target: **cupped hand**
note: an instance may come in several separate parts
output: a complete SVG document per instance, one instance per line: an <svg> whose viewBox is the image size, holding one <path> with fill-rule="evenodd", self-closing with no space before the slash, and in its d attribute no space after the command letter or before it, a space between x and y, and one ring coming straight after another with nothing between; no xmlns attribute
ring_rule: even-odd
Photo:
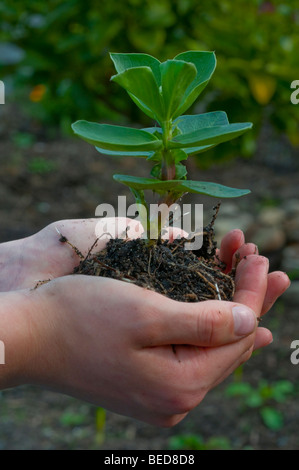
<svg viewBox="0 0 299 470"><path fill-rule="evenodd" d="M93 245L95 250L100 250L105 247L108 239L112 237L122 236L125 230L128 237L135 238L141 236L142 228L138 221L125 218L117 218L101 220L93 218L91 219L84 219L64 220L52 223L37 233L25 239L7 243L2 245L2 255L5 260L5 249L7 253L7 258L9 262L5 264L0 273L0 293L19 289L32 288L42 281L52 280L58 277L70 274L80 261L80 257L77 251L68 244L61 241L63 236L85 257ZM245 242L245 237L241 230L236 229L226 234L217 253L221 261L225 263L227 272L244 258L253 254L258 254L258 250L255 244ZM261 315L265 314L288 287L290 282L285 273L278 271L267 274L267 285ZM247 297L237 288L234 300L248 305ZM263 344L263 334L267 334L259 327L256 342L257 347ZM174 232L168 236L170 240L178 234ZM241 263L238 269L242 268Z"/></svg>
<svg viewBox="0 0 299 470"><path fill-rule="evenodd" d="M52 281L26 293L26 300L31 306L29 315L30 329L34 332L34 358L27 358L27 380L99 405L118 413L160 426L172 426L181 420L202 401L206 393L222 381L251 356L254 348L264 346L273 340L269 330L257 327L256 317L260 316L266 308L265 299L271 296L269 290L268 259L255 254L246 254L238 266L236 280L236 295L233 302L215 300L189 304L175 301L127 282L89 276L66 276Z"/></svg>
<svg viewBox="0 0 299 470"><path fill-rule="evenodd" d="M98 239L94 249L100 250L105 247L108 239L112 237L121 236L128 226L127 235L133 238L140 236L143 230L138 221L124 218L112 219L108 218L99 224L99 218L85 219L63 220L52 223L35 234L24 239L2 244L0 255L0 292L5 292L20 289L33 287L40 281L52 279L70 274L79 263L80 258L74 249L69 245L60 241L62 235L85 256ZM232 230L223 239L218 254L220 258L227 266L227 273L236 262L236 253L239 253L240 260L247 255L257 253L257 247L251 243L246 244L243 232L239 230ZM287 276L281 272L274 272L268 275L268 285L263 313L267 311L280 295L285 291L289 284ZM172 237L177 235L172 233Z"/></svg>
<svg viewBox="0 0 299 470"><path fill-rule="evenodd" d="M95 249L102 250L111 236L120 236L126 226L132 227L127 232L130 237L139 237L140 224L131 219L121 218L106 219L106 224L99 224L98 218L63 220L52 223L33 235L23 239L5 243L0 246L0 287L1 292L33 287L40 281L50 280L62 276L71 274L80 261L80 257L76 249L85 257L98 238ZM74 247L65 242L60 241L67 239Z"/></svg>

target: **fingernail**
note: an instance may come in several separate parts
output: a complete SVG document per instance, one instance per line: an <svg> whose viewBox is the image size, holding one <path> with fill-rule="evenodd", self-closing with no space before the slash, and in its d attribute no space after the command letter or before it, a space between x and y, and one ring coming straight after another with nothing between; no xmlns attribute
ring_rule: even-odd
<svg viewBox="0 0 299 470"><path fill-rule="evenodd" d="M239 336L246 335L254 331L257 324L257 320L254 311L247 307L242 305L233 307L232 311L234 320L234 330L235 334Z"/></svg>

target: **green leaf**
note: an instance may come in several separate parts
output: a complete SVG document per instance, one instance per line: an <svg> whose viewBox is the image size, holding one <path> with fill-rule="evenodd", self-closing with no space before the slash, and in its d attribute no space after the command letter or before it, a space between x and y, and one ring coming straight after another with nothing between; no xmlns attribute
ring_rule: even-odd
<svg viewBox="0 0 299 470"><path fill-rule="evenodd" d="M200 129L186 134L181 134L173 138L168 144L170 149L173 148L184 148L201 146L208 145L218 145L218 144L232 139L237 137L241 135L252 127L252 123L234 123L236 124L231 124Z"/></svg>
<svg viewBox="0 0 299 470"><path fill-rule="evenodd" d="M162 93L164 104L165 114L163 119L167 120L171 119L177 109L181 104L187 89L191 82L193 82L196 76L197 71L195 66L191 63L175 60L169 60L160 64L161 74Z"/></svg>
<svg viewBox="0 0 299 470"><path fill-rule="evenodd" d="M171 152L172 157L175 163L179 163L181 161L189 159L187 154L184 150L180 149L172 149Z"/></svg>
<svg viewBox="0 0 299 470"><path fill-rule="evenodd" d="M141 189L144 190L151 190L159 192L163 192L175 189L181 190L180 186L181 182L180 180L174 180L164 181L150 178L138 177L127 175L122 175L116 174L112 176L115 180L137 190Z"/></svg>
<svg viewBox="0 0 299 470"><path fill-rule="evenodd" d="M159 87L152 70L150 67L143 66L141 67L130 68L110 78L124 88L129 94L132 99L135 103L144 113L160 122L163 121L164 113L164 108L161 93L160 95Z"/></svg>
<svg viewBox="0 0 299 470"><path fill-rule="evenodd" d="M272 385L272 391L273 397L276 401L281 402L285 401L289 395L293 393L295 388L293 383L287 380L281 380Z"/></svg>
<svg viewBox="0 0 299 470"><path fill-rule="evenodd" d="M183 183L186 192L187 191L193 193L202 194L214 197L221 198L228 198L239 197L250 193L252 191L245 189L239 189L225 186L220 184L209 182L204 182L192 181L188 180Z"/></svg>
<svg viewBox="0 0 299 470"><path fill-rule="evenodd" d="M216 66L216 57L213 52L199 51L188 51L178 55L173 59L178 60L182 60L186 62L193 63L197 70L197 75L193 82L189 86L186 91L182 104L179 108L175 114L174 118L184 113L194 102L206 86L214 71Z"/></svg>
<svg viewBox="0 0 299 470"><path fill-rule="evenodd" d="M283 427L284 423L282 413L277 410L271 407L263 407L260 411L262 419L265 425L270 429L274 431L278 431L279 430Z"/></svg>
<svg viewBox="0 0 299 470"><path fill-rule="evenodd" d="M195 115L184 115L177 118L173 123L174 126L179 128L182 134L185 134L205 128L222 126L224 125L228 125L229 123L227 115L224 111L214 111L216 112L211 112Z"/></svg>
<svg viewBox="0 0 299 470"><path fill-rule="evenodd" d="M185 165L180 163L176 163L178 164L175 164L175 175L176 179L185 179L187 174L187 170Z"/></svg>
<svg viewBox="0 0 299 470"><path fill-rule="evenodd" d="M262 406L264 400L260 393L256 390L252 390L251 394L249 394L246 398L245 402L248 407L255 408Z"/></svg>
<svg viewBox="0 0 299 470"><path fill-rule="evenodd" d="M150 178L136 177L128 175L119 175L117 174L113 176L115 180L135 189L150 190L163 193L169 191L180 194L187 192L206 195L219 198L229 198L242 196L251 192L249 190L232 188L224 186L219 184L207 182L202 182L186 180L166 180L168 181L155 180Z"/></svg>
<svg viewBox="0 0 299 470"><path fill-rule="evenodd" d="M228 118L226 113L222 111L217 111L196 115L184 115L177 118L173 123L174 128L179 130L180 133L184 134L192 132L200 129L205 128L227 125L229 124ZM192 147L185 149L186 155L194 155L205 151L212 148L217 144L207 145Z"/></svg>
<svg viewBox="0 0 299 470"><path fill-rule="evenodd" d="M233 382L226 387L226 395L229 396L233 397L238 396L247 396L252 393L253 389L252 387L249 383L245 382Z"/></svg>
<svg viewBox="0 0 299 470"><path fill-rule="evenodd" d="M155 134L160 137L161 134L163 134L163 132L161 128L159 127L151 127L147 128L145 128L141 129L152 134Z"/></svg>
<svg viewBox="0 0 299 470"><path fill-rule="evenodd" d="M114 64L117 73L121 73L128 69L138 67L150 67L155 77L156 81L159 87L161 83L160 61L151 55L139 53L128 53L130 54L122 53L110 53L110 56Z"/></svg>
<svg viewBox="0 0 299 470"><path fill-rule="evenodd" d="M100 124L81 120L72 124L72 128L75 134L90 143L102 149L122 151L136 151L134 152L155 150L162 146L162 141L157 139L155 136L142 130L120 126L116 126L105 124Z"/></svg>
<svg viewBox="0 0 299 470"><path fill-rule="evenodd" d="M203 438L199 435L191 434L184 434L182 435L176 435L172 436L169 440L169 449L172 450L205 450L206 448Z"/></svg>
<svg viewBox="0 0 299 470"><path fill-rule="evenodd" d="M147 158L147 160L155 162L161 162L163 158L161 150L159 150L155 152L151 152L151 153Z"/></svg>
<svg viewBox="0 0 299 470"><path fill-rule="evenodd" d="M98 152L104 155L116 157L135 157L148 158L152 156L153 152L148 151L150 152L141 151L137 152L131 151L123 151L109 150L98 147L95 147Z"/></svg>

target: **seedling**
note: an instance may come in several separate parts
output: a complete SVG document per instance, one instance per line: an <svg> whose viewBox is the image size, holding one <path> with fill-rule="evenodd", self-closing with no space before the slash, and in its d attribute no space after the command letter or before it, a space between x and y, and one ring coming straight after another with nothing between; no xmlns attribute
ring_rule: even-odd
<svg viewBox="0 0 299 470"><path fill-rule="evenodd" d="M163 62L149 55L136 53L130 54L114 53L110 54L117 73L110 79L124 88L137 106L148 116L154 120L154 127L141 129L90 122L82 120L76 122L71 126L75 134L96 147L97 151L103 154L112 156L145 158L153 163L150 178L127 175L115 174L113 179L128 186L133 194L137 205L141 205L145 208L147 233L149 240L154 232L153 224L157 225L159 235L164 224L162 219L150 220L148 204L145 199L144 190L150 190L159 194L159 204L165 204L169 207L187 193L202 194L222 199L242 196L251 192L246 189L237 189L210 182L195 181L187 179L187 170L183 162L190 156L197 155L219 144L240 136L252 127L252 123L229 123L226 112L218 111L195 115L184 115L207 85L216 67L216 58L214 52L189 51L177 55L174 59Z"/></svg>
<svg viewBox="0 0 299 470"><path fill-rule="evenodd" d="M208 227L201 232L203 242L200 251L186 253L190 248L185 248L181 242L174 241L173 245L162 242L162 232L173 206L187 193L207 195L219 199L243 196L251 191L229 187L217 183L188 180L185 162L191 155L197 155L221 143L240 136L252 127L252 123L240 123L230 124L225 112L218 111L195 115L184 115L207 85L216 67L216 58L214 52L189 51L177 55L174 59L163 62L147 54L110 54L117 73L110 79L124 88L137 106L154 121L153 127L141 129L82 121L75 122L72 126L74 133L96 147L97 151L107 156L146 158L152 165L150 178L117 174L113 178L129 187L135 198L145 236L138 240L111 240L103 252L90 256L75 269L75 273L113 277L154 290L177 300L193 302L209 299L232 300L234 293L233 273L229 275L223 273L215 256L215 243L213 239L213 226L217 214L214 215ZM145 195L146 189L158 194L158 209L153 217Z"/></svg>

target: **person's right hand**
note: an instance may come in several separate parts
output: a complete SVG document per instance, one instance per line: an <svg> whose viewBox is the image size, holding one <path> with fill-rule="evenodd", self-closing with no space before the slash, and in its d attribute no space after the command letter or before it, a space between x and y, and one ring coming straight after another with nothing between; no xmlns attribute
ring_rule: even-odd
<svg viewBox="0 0 299 470"><path fill-rule="evenodd" d="M18 351L13 350L13 345L6 344L6 356L18 354L19 361L10 380L13 384L22 383L36 384L89 401L110 410L159 426L172 426L184 418L186 414L200 403L208 392L236 369L240 364L249 359L254 348L267 345L272 339L271 331L258 327L256 317L266 310L265 303L268 280L268 259L257 255L249 255L238 264L236 281L237 285L236 295L233 302L214 300L189 304L175 301L127 282L89 276L74 275L56 279L35 289L1 294L2 306L10 305L11 296L18 296L26 313L17 323L18 332L25 323L22 333L22 341L18 341ZM278 295L272 291L272 297Z"/></svg>

